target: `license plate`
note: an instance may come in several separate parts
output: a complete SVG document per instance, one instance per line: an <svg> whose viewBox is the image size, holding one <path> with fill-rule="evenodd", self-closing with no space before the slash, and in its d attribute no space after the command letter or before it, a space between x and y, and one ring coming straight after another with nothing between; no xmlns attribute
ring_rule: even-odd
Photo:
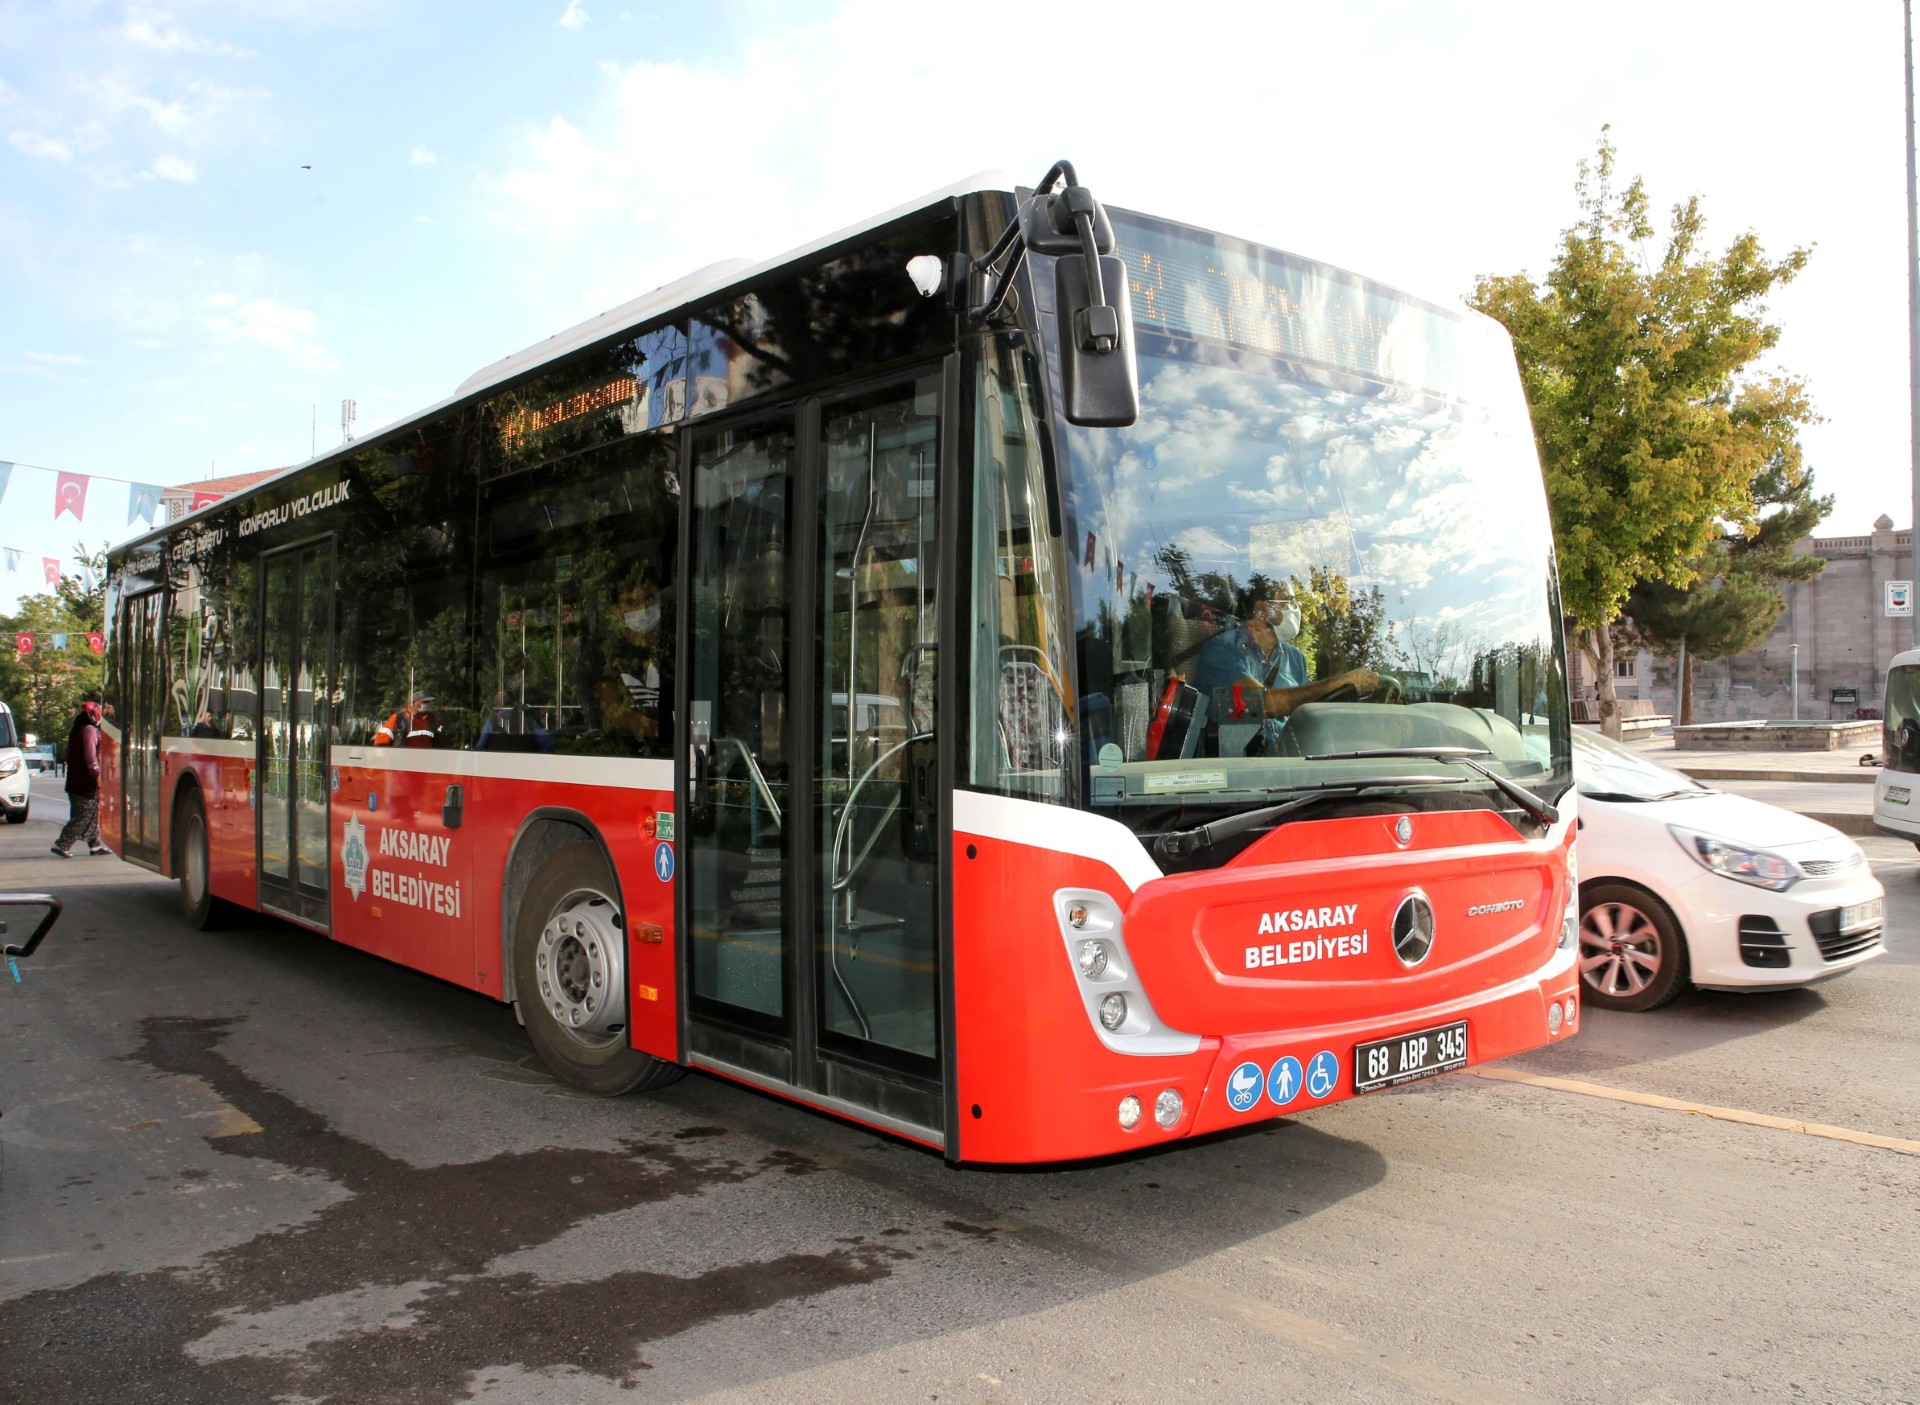
<svg viewBox="0 0 1920 1405"><path fill-rule="evenodd" d="M1464 1067L1467 1062L1467 1022L1461 1022L1356 1046L1353 1060L1355 1093L1364 1093L1390 1087Z"/></svg>
<svg viewBox="0 0 1920 1405"><path fill-rule="evenodd" d="M1840 928L1843 934L1882 923L1884 916L1884 904L1882 899L1875 899L1867 902L1846 906L1840 909Z"/></svg>
<svg viewBox="0 0 1920 1405"><path fill-rule="evenodd" d="M1885 789L1884 798L1887 803L1904 806L1910 803L1910 788L1903 786L1890 786Z"/></svg>

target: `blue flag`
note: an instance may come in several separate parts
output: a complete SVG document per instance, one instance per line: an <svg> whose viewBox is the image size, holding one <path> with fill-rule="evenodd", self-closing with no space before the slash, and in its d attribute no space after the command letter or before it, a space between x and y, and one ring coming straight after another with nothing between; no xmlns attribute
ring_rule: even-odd
<svg viewBox="0 0 1920 1405"><path fill-rule="evenodd" d="M0 500L4 499L6 489L11 472L14 466L12 462L0 461Z"/></svg>
<svg viewBox="0 0 1920 1405"><path fill-rule="evenodd" d="M23 554L21 550L0 547L0 551L4 551L5 569L9 572L17 571Z"/></svg>
<svg viewBox="0 0 1920 1405"><path fill-rule="evenodd" d="M137 482L129 484L127 522L130 526L136 518L143 518L149 526L153 526L161 490L160 486Z"/></svg>
<svg viewBox="0 0 1920 1405"><path fill-rule="evenodd" d="M53 650L64 651L67 646L67 634L63 632L56 632L51 635Z"/></svg>

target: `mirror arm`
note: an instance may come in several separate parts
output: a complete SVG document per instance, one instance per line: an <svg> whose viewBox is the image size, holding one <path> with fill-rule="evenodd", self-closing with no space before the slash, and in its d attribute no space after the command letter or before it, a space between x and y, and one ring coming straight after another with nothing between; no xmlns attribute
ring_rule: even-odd
<svg viewBox="0 0 1920 1405"><path fill-rule="evenodd" d="M986 253L972 263L970 272L973 283L968 290L966 315L970 326L980 326L994 319L1006 301L1027 252L1022 217L1017 213ZM1071 162L1063 158L1053 164L1036 187L1033 200L1045 196L1059 179L1064 178L1069 187L1078 188L1077 176ZM1089 212L1081 228L1082 238L1091 258L1095 258L1091 216ZM996 271L991 266L1010 251L1014 251L1005 268ZM1094 287L1100 287L1096 271Z"/></svg>

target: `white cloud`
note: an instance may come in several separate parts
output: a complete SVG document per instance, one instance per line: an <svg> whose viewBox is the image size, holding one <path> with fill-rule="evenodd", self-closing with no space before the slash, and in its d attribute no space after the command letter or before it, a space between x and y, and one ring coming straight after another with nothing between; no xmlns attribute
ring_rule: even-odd
<svg viewBox="0 0 1920 1405"><path fill-rule="evenodd" d="M120 35L134 45L166 53L178 53L215 57L252 57L253 53L225 42L192 35L176 26L171 15L159 10L136 7L130 9Z"/></svg>
<svg viewBox="0 0 1920 1405"><path fill-rule="evenodd" d="M579 0L568 0L566 7L558 22L563 27L574 30L579 30L585 25L590 17Z"/></svg>
<svg viewBox="0 0 1920 1405"><path fill-rule="evenodd" d="M197 173L193 163L171 155L163 154L155 159L152 166L153 174L165 180L188 184L195 182Z"/></svg>
<svg viewBox="0 0 1920 1405"><path fill-rule="evenodd" d="M435 152L423 145L416 145L411 150L408 157L408 164L412 166L422 166L434 164L437 160L437 156Z"/></svg>
<svg viewBox="0 0 1920 1405"><path fill-rule="evenodd" d="M65 141L37 131L16 130L9 133L7 138L8 144L25 155L46 158L63 162L70 160L73 154L72 146Z"/></svg>
<svg viewBox="0 0 1920 1405"><path fill-rule="evenodd" d="M287 306L268 299L256 298L244 301L235 294L222 292L207 298L203 324L218 342L231 345L252 344L276 351L304 365L319 368L337 364L314 339L318 320L311 310Z"/></svg>
<svg viewBox="0 0 1920 1405"><path fill-rule="evenodd" d="M78 353L49 353L29 350L22 354L29 360L54 365L81 366L86 365L86 358Z"/></svg>

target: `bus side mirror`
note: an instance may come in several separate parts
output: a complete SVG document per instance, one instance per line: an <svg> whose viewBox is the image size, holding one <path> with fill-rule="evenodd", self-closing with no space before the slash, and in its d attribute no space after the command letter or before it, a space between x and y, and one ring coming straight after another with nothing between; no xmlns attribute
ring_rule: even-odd
<svg viewBox="0 0 1920 1405"><path fill-rule="evenodd" d="M1139 413L1138 377L1127 273L1121 259L1111 255L1097 256L1104 296L1094 298L1087 259L1077 255L1059 257L1055 265L1056 307L1064 384L1064 415L1071 424L1095 427L1125 427L1136 423Z"/></svg>

